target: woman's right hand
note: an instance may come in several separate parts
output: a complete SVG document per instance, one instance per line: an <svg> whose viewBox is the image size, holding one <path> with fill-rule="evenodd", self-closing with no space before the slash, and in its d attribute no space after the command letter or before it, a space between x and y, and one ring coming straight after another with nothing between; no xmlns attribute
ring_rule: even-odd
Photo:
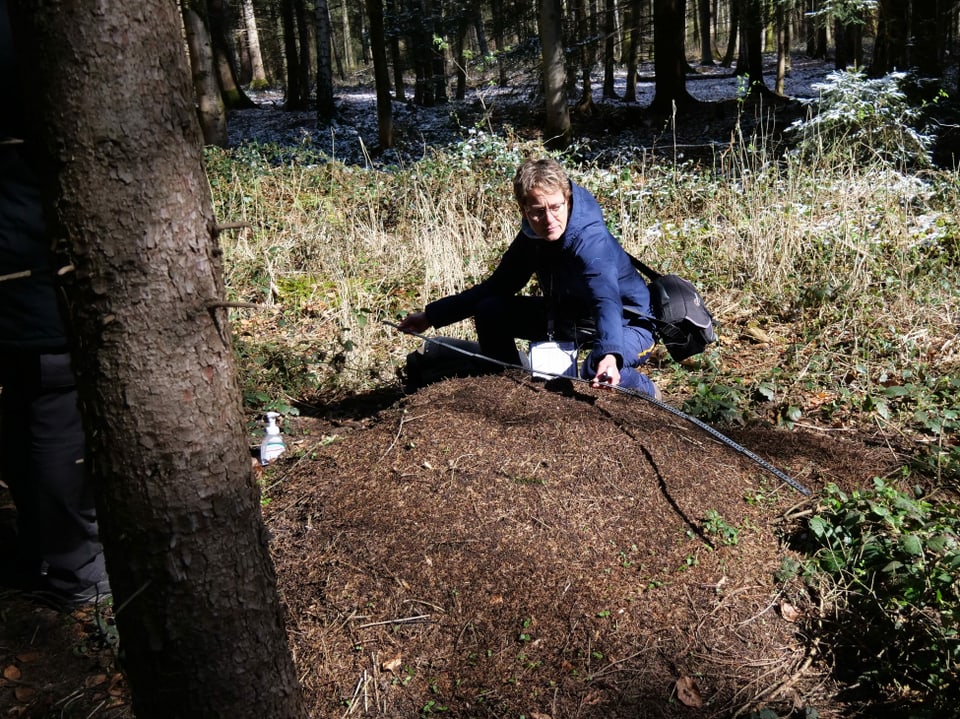
<svg viewBox="0 0 960 719"><path fill-rule="evenodd" d="M400 321L397 326L400 331L419 334L430 328L430 324L427 318L426 313L421 311L409 314Z"/></svg>

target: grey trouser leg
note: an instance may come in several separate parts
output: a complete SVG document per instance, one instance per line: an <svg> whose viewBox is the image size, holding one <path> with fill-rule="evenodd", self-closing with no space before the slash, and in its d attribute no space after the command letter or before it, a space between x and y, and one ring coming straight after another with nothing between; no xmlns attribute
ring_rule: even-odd
<svg viewBox="0 0 960 719"><path fill-rule="evenodd" d="M2 408L2 431L0 437L0 471L10 489L17 508L18 552L21 566L46 573L49 588L69 593L83 589L104 579L106 575L96 519L92 488L83 462L85 443L69 356L65 354L30 355L22 354L2 361L0 404Z"/></svg>

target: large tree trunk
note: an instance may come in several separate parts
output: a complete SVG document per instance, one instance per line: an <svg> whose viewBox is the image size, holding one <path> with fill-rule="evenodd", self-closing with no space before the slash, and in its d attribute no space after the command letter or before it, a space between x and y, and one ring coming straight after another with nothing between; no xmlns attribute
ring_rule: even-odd
<svg viewBox="0 0 960 719"><path fill-rule="evenodd" d="M559 149L568 146L573 133L565 90L566 80L565 74L562 29L562 0L541 0L540 11L540 34L542 53L542 69L546 116L545 123L545 144L552 149Z"/></svg>
<svg viewBox="0 0 960 719"><path fill-rule="evenodd" d="M179 717L300 718L305 714L287 644L245 431L228 320L224 309L220 257L176 3L159 0L100 0L94 12L87 3L15 1L15 25L33 74L27 78L43 154L57 172L55 186L46 188L56 229L74 269L64 276L77 343L73 354L106 555L126 671L138 719Z"/></svg>
<svg viewBox="0 0 960 719"><path fill-rule="evenodd" d="M205 144L225 147L228 142L226 112L214 67L214 58L207 26L201 14L205 9L201 2L199 10L194 2L186 0L182 3L182 9L185 33L190 59L194 90L197 101L197 112Z"/></svg>

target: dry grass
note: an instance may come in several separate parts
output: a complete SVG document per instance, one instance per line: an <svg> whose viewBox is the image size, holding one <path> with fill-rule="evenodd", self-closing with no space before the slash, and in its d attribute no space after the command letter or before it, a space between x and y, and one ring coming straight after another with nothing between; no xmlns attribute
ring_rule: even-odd
<svg viewBox="0 0 960 719"><path fill-rule="evenodd" d="M903 367L921 368L929 376L947 376L960 365L960 349L954 339L958 312L955 273L960 237L956 216L960 187L955 173L906 174L881 164L855 165L841 158L779 157L757 136L737 140L710 165L669 166L650 160L612 167L582 166L567 160L572 177L592 190L605 208L609 225L627 249L659 268L685 275L702 287L722 333L777 332L787 346L778 376L740 378L719 353L707 356L716 383L776 381L780 406L808 407L811 387L829 397L814 404L845 414L898 377ZM382 323L422 307L429 300L461 289L485 276L517 230L517 215L509 183L519 157L546 152L539 144L499 140L477 148L433 154L413 165L384 173L339 165L272 164L262 158L214 165L214 196L220 220L248 222L251 228L224 238L228 288L234 299L264 303L271 311L237 310L241 346L248 352L247 383L273 396L294 399L312 385L317 393L364 391L393 381L411 345ZM307 359L296 377L263 379L261 345L269 341ZM470 337L467 324L444 329L444 334Z"/></svg>

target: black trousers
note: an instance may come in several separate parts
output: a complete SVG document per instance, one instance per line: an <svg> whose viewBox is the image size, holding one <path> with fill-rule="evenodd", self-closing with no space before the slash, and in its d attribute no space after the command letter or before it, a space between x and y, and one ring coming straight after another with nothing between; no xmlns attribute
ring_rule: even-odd
<svg viewBox="0 0 960 719"><path fill-rule="evenodd" d="M521 296L499 297L494 296L481 301L476 308L474 319L478 341L484 355L511 365L519 363L515 338L537 341L549 339L549 309L546 300L540 296ZM636 368L646 362L655 343L651 328L624 323L624 352L620 383L624 388L635 389L653 396L655 391L652 381ZM593 340L593 333L578 326L572 321L561 316L555 318L554 339L576 342L578 346L588 345ZM593 379L602 356L592 350L585 359L580 369L582 379Z"/></svg>
<svg viewBox="0 0 960 719"><path fill-rule="evenodd" d="M106 576L95 511L93 493L84 461L85 442L69 354L0 353L0 414L0 476L9 487L17 510L17 559L21 572L42 577L49 588L65 592L79 591L104 580Z"/></svg>

